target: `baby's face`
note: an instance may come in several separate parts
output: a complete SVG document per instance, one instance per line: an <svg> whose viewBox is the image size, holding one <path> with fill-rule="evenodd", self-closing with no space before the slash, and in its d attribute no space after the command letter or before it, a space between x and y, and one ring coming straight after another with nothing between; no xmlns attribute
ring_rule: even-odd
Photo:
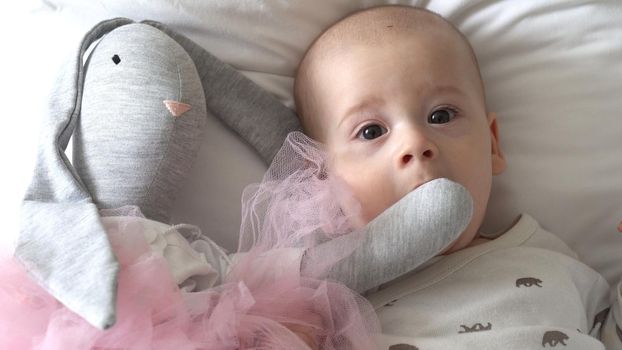
<svg viewBox="0 0 622 350"><path fill-rule="evenodd" d="M383 46L370 46L355 44L335 53L315 71L318 117L315 121L330 156L332 173L343 179L361 205L363 223L369 221L421 184L437 178L448 178L461 184L468 189L474 200L474 214L471 224L449 251L455 251L468 245L476 235L483 218L490 192L492 175L502 171L505 164L497 143L497 129L494 114L487 114L475 66L466 50L454 42L450 33L433 35L405 36Z"/></svg>

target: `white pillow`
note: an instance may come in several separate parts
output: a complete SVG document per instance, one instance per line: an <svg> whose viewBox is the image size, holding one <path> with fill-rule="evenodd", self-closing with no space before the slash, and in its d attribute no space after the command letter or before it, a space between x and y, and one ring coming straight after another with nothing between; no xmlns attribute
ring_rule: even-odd
<svg viewBox="0 0 622 350"><path fill-rule="evenodd" d="M599 271L612 283L622 277L622 235L615 229L622 216L622 122L618 119L622 109L622 5L618 0L515 1L457 0L401 1L268 0L186 1L161 0L148 2L47 0L40 3L38 11L29 11L28 24L36 29L32 37L35 48L65 48L78 42L82 34L100 20L119 16L160 21L183 33L276 95L288 106L293 106L291 92L295 67L309 43L327 26L354 10L380 4L422 5L447 17L469 38L479 59L490 110L498 112L502 147L509 162L507 172L495 178L484 231L504 229L520 212L530 213L547 229L559 235L577 251L585 262ZM265 167L251 150L218 122L211 119L200 159L176 208L175 219L196 224L227 248L234 249L238 231L241 189L248 183L260 179ZM48 61L56 62L59 52L54 51ZM46 73L55 67L44 67Z"/></svg>

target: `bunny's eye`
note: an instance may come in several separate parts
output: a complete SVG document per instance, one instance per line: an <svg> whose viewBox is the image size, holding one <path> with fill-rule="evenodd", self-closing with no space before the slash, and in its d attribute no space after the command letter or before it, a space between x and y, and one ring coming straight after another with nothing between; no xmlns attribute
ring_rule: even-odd
<svg viewBox="0 0 622 350"><path fill-rule="evenodd" d="M119 56L115 54L112 58L112 61L116 64L114 65L118 65L119 64L121 60Z"/></svg>

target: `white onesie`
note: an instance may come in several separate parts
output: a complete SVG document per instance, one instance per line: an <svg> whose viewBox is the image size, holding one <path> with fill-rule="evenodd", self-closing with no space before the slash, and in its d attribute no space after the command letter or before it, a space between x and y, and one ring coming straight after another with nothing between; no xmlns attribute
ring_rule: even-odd
<svg viewBox="0 0 622 350"><path fill-rule="evenodd" d="M439 257L432 263L385 285L368 297L379 315L383 332L381 343L384 349L398 350L459 349L538 349L549 348L585 350L590 349L622 349L621 314L621 283L610 298L610 287L602 276L578 260L576 254L556 236L540 228L536 221L524 213L514 226L500 237L486 243L468 248L446 256Z"/></svg>

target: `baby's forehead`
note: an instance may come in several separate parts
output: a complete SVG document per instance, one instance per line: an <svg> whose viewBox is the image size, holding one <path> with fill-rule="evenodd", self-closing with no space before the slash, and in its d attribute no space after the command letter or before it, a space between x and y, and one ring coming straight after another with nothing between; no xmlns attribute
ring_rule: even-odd
<svg viewBox="0 0 622 350"><path fill-rule="evenodd" d="M350 45L359 44L357 45L373 46L390 43L396 41L403 41L414 40L418 37L431 35L438 36L444 34L449 38L461 39L461 33L455 29L452 25L440 16L427 10L404 6L385 6L363 10L353 14L339 21L320 35L312 45L310 50L320 53L319 57L325 57L326 54L322 55L323 51L329 52L345 48Z"/></svg>
<svg viewBox="0 0 622 350"><path fill-rule="evenodd" d="M299 75L316 76L330 70L334 63L348 59L357 59L357 54L367 55L365 51L356 48L370 48L376 51L390 51L396 46L413 44L418 49L412 50L413 54L422 50L440 50L464 59L463 62L472 66L469 70L474 70L477 76L480 76L478 63L475 54L466 37L449 22L440 16L427 10L404 6L385 6L378 8L368 9L349 16L333 25L316 39L301 62L299 69ZM411 56L405 55L403 59L407 59Z"/></svg>

